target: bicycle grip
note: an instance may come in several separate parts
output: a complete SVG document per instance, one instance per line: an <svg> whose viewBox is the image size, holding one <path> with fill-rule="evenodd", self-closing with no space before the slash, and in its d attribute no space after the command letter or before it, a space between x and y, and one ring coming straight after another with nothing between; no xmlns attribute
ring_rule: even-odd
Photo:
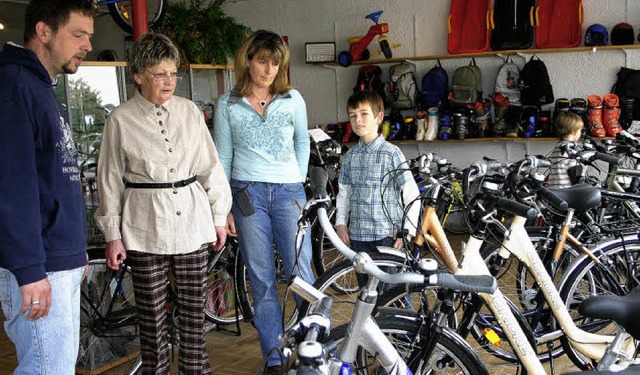
<svg viewBox="0 0 640 375"><path fill-rule="evenodd" d="M313 314L322 316L328 319L330 319L331 315L331 310L333 301L330 297L326 296L321 299L318 302L313 310Z"/></svg>
<svg viewBox="0 0 640 375"><path fill-rule="evenodd" d="M611 165L620 165L621 161L619 158L603 153L599 152L595 152L591 160L600 160L610 164Z"/></svg>
<svg viewBox="0 0 640 375"><path fill-rule="evenodd" d="M496 198L496 206L514 215L524 217L528 219L532 219L536 217L539 212L534 208L515 201L503 198Z"/></svg>
<svg viewBox="0 0 640 375"><path fill-rule="evenodd" d="M552 206L557 210L562 211L566 211L568 205L566 201L561 198L552 191L544 187L540 187L537 191L539 197L541 198Z"/></svg>
<svg viewBox="0 0 640 375"><path fill-rule="evenodd" d="M326 187L328 180L328 176L326 170L320 167L311 167L309 172L311 188L314 196L323 196L327 195Z"/></svg>
<svg viewBox="0 0 640 375"><path fill-rule="evenodd" d="M457 291L474 292L479 292L491 294L497 289L497 281L494 276L486 275L455 275L447 273L439 273L429 276L428 285L432 285Z"/></svg>

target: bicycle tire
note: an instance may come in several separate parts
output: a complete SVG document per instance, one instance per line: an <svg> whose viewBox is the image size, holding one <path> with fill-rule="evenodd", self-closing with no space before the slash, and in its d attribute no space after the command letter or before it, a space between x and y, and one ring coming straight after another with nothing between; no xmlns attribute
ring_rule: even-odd
<svg viewBox="0 0 640 375"><path fill-rule="evenodd" d="M293 296L288 295L288 281L278 251L274 249L276 266L276 284L279 300L284 302L284 305L281 305L284 317L284 329L287 330L298 320L299 313L298 306ZM236 279L240 301L245 321L252 321L254 316L253 301L253 294L249 274L240 252L238 251L236 257Z"/></svg>
<svg viewBox="0 0 640 375"><path fill-rule="evenodd" d="M358 283L352 261L346 260L319 276L313 286L320 291L333 299L333 303L331 314L332 324L336 326L348 323L351 319L352 314L359 291ZM382 253L369 254L374 263L379 267L392 267L399 270L405 269L406 258L390 254ZM312 305L306 301L300 304L299 316L307 316L311 311ZM341 288L336 288L336 285L346 285L354 286L349 288L356 291L348 293L343 292Z"/></svg>
<svg viewBox="0 0 640 375"><path fill-rule="evenodd" d="M336 248L325 234L324 230L318 221L316 221L312 231L313 244L314 264L318 276L322 275L328 270L345 261L346 259ZM353 285L341 284L338 279L334 285L335 289L345 293L349 293L357 291L357 287L354 289ZM332 208L327 214L333 225L335 221L335 215L336 209Z"/></svg>
<svg viewBox="0 0 640 375"><path fill-rule="evenodd" d="M121 1L114 3L108 4L108 9L112 18L119 27L128 34L132 34L133 30L133 26L131 16L131 1ZM147 0L147 12L148 28L153 29L160 24L166 14L167 6L164 0Z"/></svg>
<svg viewBox="0 0 640 375"><path fill-rule="evenodd" d="M599 295L624 295L640 284L638 274L640 251L640 239L630 239L626 238L623 245L619 239L597 250L596 256L606 267L609 275L614 275L614 279L608 277L600 266L588 257L584 257L578 260L575 266L566 276L560 290L560 296L577 326L590 332L597 332L603 334L612 333L617 331L614 324L607 320L592 320L580 316L577 310L579 303L590 296ZM593 367L592 361L576 351L566 337L562 337L561 341L565 351L573 363L582 370ZM629 265L627 259L631 260L633 269L629 269Z"/></svg>
<svg viewBox="0 0 640 375"><path fill-rule="evenodd" d="M207 267L207 278L205 284L205 305L204 310L206 319L211 322L222 325L233 324L243 319L243 312L245 309L240 301L235 274L237 246L237 242L232 238L228 238L227 245L219 252L212 251L209 256ZM236 315L236 306L238 310Z"/></svg>
<svg viewBox="0 0 640 375"><path fill-rule="evenodd" d="M86 277L81 284L80 319L80 336L77 366L89 369L96 369L125 356L139 350L139 343L137 327L137 318L133 288L133 283L130 272L126 267L120 279L120 272L109 269L104 258L89 259ZM96 257L98 253L104 254L104 250L99 248L88 249L90 256Z"/></svg>
<svg viewBox="0 0 640 375"><path fill-rule="evenodd" d="M555 328L553 315L545 300L542 300L542 306L538 309L538 304L542 296L539 288L532 275L531 271L514 256L510 256L507 265L502 268L496 276L499 283L499 287L505 297L511 301L528 323L535 336L542 336ZM526 228L534 246L543 260L551 255L555 247L555 236L551 237L551 242L547 243L546 229L540 228ZM568 242L564 242L564 249L557 267L557 272L553 277L557 286L564 271L578 255L580 251ZM486 263L490 266L501 245L485 247L481 254ZM538 346L538 356L541 362L549 361L549 355L546 342ZM554 359L562 355L564 351L558 339L551 354Z"/></svg>
<svg viewBox="0 0 640 375"><path fill-rule="evenodd" d="M423 353L422 348L418 347L419 352L415 352L416 347L413 341L419 335L426 339L426 335L433 332L420 332L421 322L401 318L385 317L375 318L377 324L390 340L398 352L408 364L413 373L417 375L448 373L452 373L472 375L488 375L489 373L484 365L464 340L448 329L443 329L435 344L435 349L430 353ZM366 348L359 347L358 356L354 365L357 374L381 374L378 364L374 363L377 353L366 353ZM337 343L338 347L348 331L348 325L342 325L332 330L328 339ZM421 339L417 342L426 342Z"/></svg>

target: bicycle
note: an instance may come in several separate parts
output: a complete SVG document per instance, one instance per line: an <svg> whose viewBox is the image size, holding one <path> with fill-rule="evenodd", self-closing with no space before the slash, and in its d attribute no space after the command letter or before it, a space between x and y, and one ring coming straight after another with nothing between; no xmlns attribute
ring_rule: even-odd
<svg viewBox="0 0 640 375"><path fill-rule="evenodd" d="M329 323L327 317L330 309L325 303L319 304L321 313L308 315L295 326L284 334L278 351L283 355L299 348L297 365L317 367L327 374L342 374L353 373L349 370L352 363L359 373L369 370L379 373L383 369L391 374L411 374L410 369L422 374L455 365L462 374L488 373L472 350L436 318L427 322L418 319L411 321L404 318L380 317L374 321L371 316L377 296L377 286L379 281L390 283L413 283L447 288L490 292L495 289L495 280L491 277L456 277L447 273L436 273L437 265L426 259L420 262L423 273L411 273L389 274L381 271L366 253L355 253L340 241L331 224L327 214L328 199L323 192L323 184L315 184L321 187L315 198L309 201L301 213L296 248L300 248L311 215L316 214L331 241L341 253L362 271L370 276L368 282L362 289L354 310L353 319L349 325L337 328L328 336L330 341L337 341L340 350L336 358L327 359L316 339L317 334L328 331ZM293 277L291 289L314 306L328 298L320 291L299 278ZM404 343L404 350L400 352L391 345L387 338ZM315 358L308 358L309 348L315 348ZM414 345L421 339L429 344L420 347ZM302 337L312 341L300 342ZM378 362L377 366L371 364L372 360ZM410 367L405 363L404 358L408 360Z"/></svg>
<svg viewBox="0 0 640 375"><path fill-rule="evenodd" d="M96 7L107 6L108 12L117 25L124 31L130 35L133 31L133 25L131 5L131 1L117 0L85 0L91 3ZM167 5L165 0L146 0L148 27L152 29L160 24L166 13Z"/></svg>

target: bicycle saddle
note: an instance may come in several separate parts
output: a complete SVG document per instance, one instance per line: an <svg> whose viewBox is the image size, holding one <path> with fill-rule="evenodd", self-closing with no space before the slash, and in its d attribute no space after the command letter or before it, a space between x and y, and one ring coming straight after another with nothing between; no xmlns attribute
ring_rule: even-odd
<svg viewBox="0 0 640 375"><path fill-rule="evenodd" d="M637 287L625 296L595 296L588 298L581 303L578 309L579 313L586 317L601 319L611 319L621 326L636 339L640 338L640 319L636 316L640 310L640 287Z"/></svg>
<svg viewBox="0 0 640 375"><path fill-rule="evenodd" d="M582 183L566 188L548 189L562 199L567 202L569 208L573 208L577 213L584 212L599 205L601 200L601 194L600 189L588 184Z"/></svg>

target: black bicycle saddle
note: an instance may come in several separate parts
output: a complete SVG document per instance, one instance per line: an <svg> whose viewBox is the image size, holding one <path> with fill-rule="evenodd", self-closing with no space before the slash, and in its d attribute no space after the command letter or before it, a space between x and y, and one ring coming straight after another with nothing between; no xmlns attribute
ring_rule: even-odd
<svg viewBox="0 0 640 375"><path fill-rule="evenodd" d="M624 296L595 296L588 298L581 303L578 309L579 313L586 317L600 319L609 319L614 321L624 328L630 334L636 339L640 338L640 319L637 318L640 311L640 287L636 287L631 292Z"/></svg>
<svg viewBox="0 0 640 375"><path fill-rule="evenodd" d="M599 205L601 200L601 194L600 189L588 184L582 183L566 188L548 189L562 199L567 202L569 208L573 208L577 213L584 212Z"/></svg>

